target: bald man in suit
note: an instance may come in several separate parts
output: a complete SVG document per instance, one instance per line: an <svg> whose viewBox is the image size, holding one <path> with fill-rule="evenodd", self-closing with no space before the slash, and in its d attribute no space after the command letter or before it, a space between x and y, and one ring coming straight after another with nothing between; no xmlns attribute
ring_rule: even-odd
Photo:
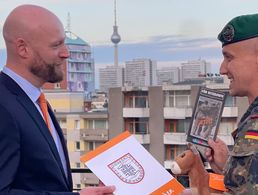
<svg viewBox="0 0 258 195"><path fill-rule="evenodd" d="M50 107L47 108L48 112L45 116L39 104L38 100L41 95L41 88L45 82L53 83L62 81L63 75L63 68L65 64L65 60L69 57L69 53L65 44L65 35L63 27L60 21L53 13L46 9L35 5L23 5L14 9L9 15L4 23L3 34L5 40L7 52L7 60L6 65L0 75L0 185L0 194L21 195L71 195L75 194L86 195L97 195L112 194L115 186L91 187L83 189L78 193L72 192L72 180L67 150L61 129Z"/></svg>

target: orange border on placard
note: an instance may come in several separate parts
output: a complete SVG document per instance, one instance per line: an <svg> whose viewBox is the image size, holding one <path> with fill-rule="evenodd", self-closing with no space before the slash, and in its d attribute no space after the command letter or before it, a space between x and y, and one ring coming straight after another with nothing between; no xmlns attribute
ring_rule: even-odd
<svg viewBox="0 0 258 195"><path fill-rule="evenodd" d="M100 146L94 150L80 157L81 162L85 163L86 162L90 160L100 154L104 152L115 145L127 138L131 135L129 131L126 131L116 137L112 139L106 143Z"/></svg>
<svg viewBox="0 0 258 195"><path fill-rule="evenodd" d="M170 194L170 193L174 195L178 195L179 194L184 190L186 189L182 186L182 184L178 182L174 177L173 179L168 182L153 192L149 194L151 195L155 195Z"/></svg>

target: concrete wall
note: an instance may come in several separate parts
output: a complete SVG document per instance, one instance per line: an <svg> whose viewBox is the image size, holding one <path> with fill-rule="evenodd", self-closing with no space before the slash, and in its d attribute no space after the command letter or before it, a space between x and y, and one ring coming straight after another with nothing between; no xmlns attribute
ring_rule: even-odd
<svg viewBox="0 0 258 195"><path fill-rule="evenodd" d="M116 87L118 88L110 88L109 93L108 113L109 129L109 139L111 139L124 131L124 123L123 114L124 97L120 87Z"/></svg>
<svg viewBox="0 0 258 195"><path fill-rule="evenodd" d="M163 143L164 127L164 120L163 113L164 101L162 87L149 87L149 102L150 112L149 123L150 141L149 150L152 155L163 165L164 164L165 156L165 147Z"/></svg>

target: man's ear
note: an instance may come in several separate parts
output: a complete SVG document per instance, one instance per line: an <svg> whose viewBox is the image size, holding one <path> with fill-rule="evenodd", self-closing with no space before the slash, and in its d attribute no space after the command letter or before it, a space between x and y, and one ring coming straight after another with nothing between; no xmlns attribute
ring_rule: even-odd
<svg viewBox="0 0 258 195"><path fill-rule="evenodd" d="M27 58L29 54L29 51L28 46L26 42L23 38L17 38L16 41L16 47L18 55L23 58Z"/></svg>

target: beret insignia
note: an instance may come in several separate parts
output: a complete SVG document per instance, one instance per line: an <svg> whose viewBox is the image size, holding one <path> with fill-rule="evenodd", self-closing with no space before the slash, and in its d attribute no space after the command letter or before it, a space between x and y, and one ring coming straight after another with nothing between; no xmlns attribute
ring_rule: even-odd
<svg viewBox="0 0 258 195"><path fill-rule="evenodd" d="M232 41L234 37L234 27L232 25L228 24L227 27L226 25L222 32L222 35L225 41L228 42Z"/></svg>

